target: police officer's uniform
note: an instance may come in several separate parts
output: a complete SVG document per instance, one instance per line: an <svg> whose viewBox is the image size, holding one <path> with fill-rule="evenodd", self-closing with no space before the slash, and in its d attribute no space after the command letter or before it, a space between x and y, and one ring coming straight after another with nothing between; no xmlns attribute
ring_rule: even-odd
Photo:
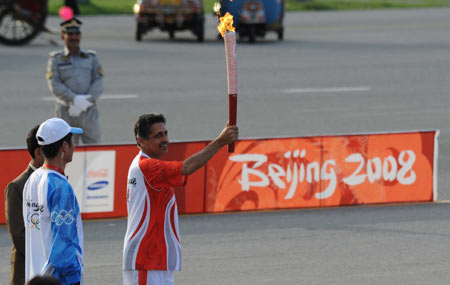
<svg viewBox="0 0 450 285"><path fill-rule="evenodd" d="M99 122L99 112L96 103L104 89L103 82L103 70L94 51L81 49L78 55L72 55L66 46L63 51L57 51L49 53L49 58L46 76L49 88L52 93L55 97L55 110L56 116L62 118L71 126L83 128L84 132L80 135L74 135L74 139L77 144L80 136L84 144L100 143L101 134ZM75 96L81 94L88 94L92 96L91 101L93 105L76 117L69 115L69 108L72 103ZM80 31L81 22L75 18L60 24L65 31Z"/></svg>

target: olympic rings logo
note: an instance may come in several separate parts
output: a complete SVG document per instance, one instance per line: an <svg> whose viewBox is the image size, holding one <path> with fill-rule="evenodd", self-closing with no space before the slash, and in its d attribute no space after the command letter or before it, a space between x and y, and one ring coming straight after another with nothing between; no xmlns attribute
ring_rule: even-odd
<svg viewBox="0 0 450 285"><path fill-rule="evenodd" d="M59 212L59 213L55 211L51 213L51 221L55 223L58 226L60 226L64 224L68 225L72 224L75 220L75 219L72 215L73 210L71 210L68 212L64 209Z"/></svg>
<svg viewBox="0 0 450 285"><path fill-rule="evenodd" d="M28 222L32 224L31 227L31 229L36 228L38 230L40 230L39 223L40 219L39 218L39 214L37 213L32 214L30 212L28 215ZM31 215L30 217L30 213Z"/></svg>

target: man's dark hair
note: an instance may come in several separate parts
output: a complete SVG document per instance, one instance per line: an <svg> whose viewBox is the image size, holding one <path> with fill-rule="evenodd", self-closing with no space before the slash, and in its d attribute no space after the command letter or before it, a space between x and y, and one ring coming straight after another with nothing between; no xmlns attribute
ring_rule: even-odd
<svg viewBox="0 0 450 285"><path fill-rule="evenodd" d="M33 278L26 284L29 285L61 285L62 283L57 279L52 276L37 276Z"/></svg>
<svg viewBox="0 0 450 285"><path fill-rule="evenodd" d="M26 139L27 147L29 153L33 159L35 159L35 155L34 151L38 148L40 147L36 138L36 134L39 127L39 125L37 125L31 129L28 134Z"/></svg>
<svg viewBox="0 0 450 285"><path fill-rule="evenodd" d="M157 123L161 123L166 124L166 120L163 114L149 113L151 114L144 114L139 117L136 122L134 126L134 131L136 142L138 137L142 138L147 139L148 135L151 133L153 124Z"/></svg>
<svg viewBox="0 0 450 285"><path fill-rule="evenodd" d="M72 142L71 137L72 139L72 133L70 133L65 136L65 137L58 141L48 145L43 145L42 147L42 151L44 155L45 158L49 158L49 159L53 158L57 155L60 148L64 142L66 142L70 145L68 146L72 146Z"/></svg>

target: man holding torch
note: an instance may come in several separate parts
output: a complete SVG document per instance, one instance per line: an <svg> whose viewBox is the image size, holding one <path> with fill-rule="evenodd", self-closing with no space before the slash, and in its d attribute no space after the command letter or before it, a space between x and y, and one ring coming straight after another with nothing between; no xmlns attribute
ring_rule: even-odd
<svg viewBox="0 0 450 285"><path fill-rule="evenodd" d="M204 149L182 161L164 161L159 159L167 152L169 143L165 117L161 114L145 114L139 117L134 126L135 138L140 151L131 164L128 172L127 195L127 208L128 214L127 231L124 239L123 260L123 285L146 284L174 284L173 271L181 271L181 244L178 226L178 211L173 187L186 185L187 177L205 165L223 146L228 145L228 152L234 152L234 143L238 137L238 129L236 125L237 107L237 75L236 52L236 37L232 23L232 16L228 14L221 18L221 24L218 28L225 40L229 102L229 121L218 137L208 144Z"/></svg>
<svg viewBox="0 0 450 285"><path fill-rule="evenodd" d="M169 141L165 117L161 114L143 114L137 120L134 127L135 138L140 151L131 163L128 174L127 193L127 209L128 213L127 230L124 240L123 259L123 285L148 284L173 284L173 271L181 271L181 245L178 224L178 212L174 192L174 187L185 185L188 176L202 167L224 146L235 142L238 137L238 127L234 125L225 127L219 135L202 150L183 161L166 161L160 160L163 155L168 152Z"/></svg>

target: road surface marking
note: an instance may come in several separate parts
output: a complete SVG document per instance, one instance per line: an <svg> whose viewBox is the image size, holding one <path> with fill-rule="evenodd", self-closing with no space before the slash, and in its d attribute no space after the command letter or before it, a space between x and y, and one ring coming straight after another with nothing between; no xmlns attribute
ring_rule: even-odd
<svg viewBox="0 0 450 285"><path fill-rule="evenodd" d="M100 95L100 98L101 100L106 99L130 99L139 98L139 95L137 94L106 94L104 95ZM42 101L54 101L54 97L52 96L49 96L45 97L41 97Z"/></svg>
<svg viewBox="0 0 450 285"><path fill-rule="evenodd" d="M284 89L283 92L286 93L327 93L348 92L353 92L370 91L372 87L368 86L357 86L355 87L340 87L320 88L300 88Z"/></svg>

